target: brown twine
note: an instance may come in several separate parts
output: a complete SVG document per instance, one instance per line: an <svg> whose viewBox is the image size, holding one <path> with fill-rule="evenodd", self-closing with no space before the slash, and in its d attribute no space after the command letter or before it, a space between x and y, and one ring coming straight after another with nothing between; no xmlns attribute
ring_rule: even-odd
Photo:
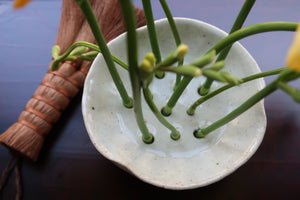
<svg viewBox="0 0 300 200"><path fill-rule="evenodd" d="M15 160L15 157L11 157L9 161L8 162L8 163L3 171L2 176L1 174L0 187L0 195L2 194L3 188L4 188L9 176L11 165L12 165L14 160ZM1 195L0 198L1 200Z"/></svg>
<svg viewBox="0 0 300 200"><path fill-rule="evenodd" d="M22 197L22 189L21 172L20 170L21 162L20 158L19 158L15 156L11 156L10 160L9 160L7 165L3 171L1 176L0 183L0 200L2 199L3 190L5 186L12 171L14 171L15 175L16 194L16 200L20 200Z"/></svg>
<svg viewBox="0 0 300 200"><path fill-rule="evenodd" d="M20 200L22 197L22 188L21 173L20 169L21 165L21 160L18 158L17 157L15 168L14 166L14 170L16 177L15 181L16 187L16 200Z"/></svg>

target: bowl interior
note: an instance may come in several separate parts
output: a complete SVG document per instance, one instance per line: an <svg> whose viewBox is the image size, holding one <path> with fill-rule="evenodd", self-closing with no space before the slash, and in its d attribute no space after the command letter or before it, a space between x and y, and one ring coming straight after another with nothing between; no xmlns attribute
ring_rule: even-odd
<svg viewBox="0 0 300 200"><path fill-rule="evenodd" d="M177 141L170 140L170 131L160 124L144 101L142 102L144 115L148 127L155 138L155 143L148 145L143 143L136 121L133 110L125 108L121 103L121 99L108 71L103 57L99 54L93 63L85 82L82 104L82 108L85 124L91 140L97 149L102 155L116 163L139 178L154 185L171 189L184 189L204 186L219 180L232 172L248 160L254 153L262 141L265 132L266 122L263 102L259 103L228 124L216 130L203 139L196 139L193 135L193 131L197 128L205 127L229 113L256 92L264 87L264 80L253 81L231 89L216 96L199 107L194 116L187 115L186 110L192 103L200 97L197 93L197 88L206 80L202 76L193 79L176 105L171 116L166 118L181 132L181 139ZM222 30L200 21L176 17L175 21L181 37L182 42L189 46L189 51L184 59L184 63L189 63L203 54L226 35ZM253 58L240 44L235 43L227 58L225 70L237 77L241 78L261 71ZM175 74L167 73L164 79L154 79L150 86L153 95L153 99L159 109L164 106L172 93L175 80ZM156 27L162 58L176 47L170 28L166 19L156 21ZM109 42L111 53L127 64L126 43L126 33ZM151 50L146 27L141 27L138 31L139 62ZM128 72L119 66L117 66L120 75L129 94L131 95L131 88ZM216 82L212 85L212 90L224 85Z"/></svg>

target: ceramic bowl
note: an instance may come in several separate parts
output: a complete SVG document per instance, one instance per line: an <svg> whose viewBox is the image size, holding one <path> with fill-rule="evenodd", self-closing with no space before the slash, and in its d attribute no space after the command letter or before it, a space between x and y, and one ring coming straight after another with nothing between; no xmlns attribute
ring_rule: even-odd
<svg viewBox="0 0 300 200"><path fill-rule="evenodd" d="M155 142L149 145L142 142L142 136L137 125L133 110L124 107L101 54L99 54L92 65L85 82L82 103L82 109L85 125L92 143L103 156L140 179L146 182L160 187L177 190L190 189L204 186L215 182L232 173L249 159L255 152L261 143L265 132L266 124L266 117L262 101L226 125L216 130L203 139L198 139L193 136L193 131L197 128L205 127L229 113L252 95L264 87L265 83L262 79L253 81L231 89L218 95L201 105L193 117L186 114L187 107L198 98L197 89L206 78L200 77L193 79L179 100L171 115L166 119L171 123L181 132L181 138L177 141L170 139L170 131L160 124L144 101L142 102L144 115L147 126L155 138ZM191 19L176 18L175 21L183 43L190 47L184 61L188 63L200 56L220 40L228 34L223 31L207 23ZM252 56L239 43L235 43L226 60L226 71L239 78L260 72L259 68ZM153 93L153 99L159 108L163 107L172 93L176 75L168 73L164 79L156 79L149 85ZM155 22L162 58L176 47L167 19L162 19ZM108 45L112 54L127 63L126 42L126 33L111 41ZM139 62L151 50L146 27L138 28L138 51ZM131 88L128 72L119 66L117 66L121 77L128 92L131 96ZM212 91L224 84L215 82L212 87Z"/></svg>

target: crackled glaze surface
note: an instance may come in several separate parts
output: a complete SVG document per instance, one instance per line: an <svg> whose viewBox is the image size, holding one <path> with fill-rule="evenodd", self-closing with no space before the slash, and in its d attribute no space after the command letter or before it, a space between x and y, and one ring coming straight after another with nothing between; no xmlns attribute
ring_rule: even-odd
<svg viewBox="0 0 300 200"><path fill-rule="evenodd" d="M196 139L193 135L193 129L200 127L205 127L227 114L264 86L264 80L253 81L231 89L217 96L206 102L198 108L194 116L187 116L186 111L187 107L198 98L197 89L205 79L201 77L194 79L185 91L183 96L179 100L171 116L167 118L181 133L181 139L177 141L170 140L169 131L158 122L143 100L143 110L147 125L155 137L155 142L150 145L144 144L141 139L141 134L138 129L133 111L124 107L104 62L102 55L98 55L91 68L85 83L82 104L82 108L85 124L90 137L97 150L104 156L144 181L157 186L170 189L189 189L204 186L217 181L228 175L242 165L255 153L263 138L266 125L266 119L262 101L231 122L213 132L203 139ZM185 58L185 64L202 55L217 42L227 34L215 27L200 21L181 18L176 18L176 23L183 43L189 45L189 51ZM239 44L234 44L226 60L226 70L233 75L241 78L261 71L254 60L246 50ZM159 108L163 107L171 94L175 79L175 74L167 74L165 78L161 80L155 79L150 87L154 96L154 101ZM156 21L156 25L161 52L163 58L170 51L175 48L175 43L166 19ZM126 34L123 34L109 43L111 53L127 63L126 46ZM142 27L138 30L139 50L139 61L151 50L146 28ZM127 71L118 66L119 72L130 95L131 89ZM214 83L212 90L223 85L219 83Z"/></svg>

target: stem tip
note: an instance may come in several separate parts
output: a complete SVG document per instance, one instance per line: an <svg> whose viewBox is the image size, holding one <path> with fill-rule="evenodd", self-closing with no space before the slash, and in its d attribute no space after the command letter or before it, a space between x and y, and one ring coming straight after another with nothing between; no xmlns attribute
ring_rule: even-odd
<svg viewBox="0 0 300 200"><path fill-rule="evenodd" d="M196 129L195 129L193 133L193 135L197 138L204 138L205 136L205 135L200 128Z"/></svg>
<svg viewBox="0 0 300 200"><path fill-rule="evenodd" d="M201 87L198 89L198 94L202 96L204 96L208 94L210 89L211 88Z"/></svg>
<svg viewBox="0 0 300 200"><path fill-rule="evenodd" d="M170 135L171 139L175 140L179 140L181 136L179 132L177 130L176 132L172 132Z"/></svg>
<svg viewBox="0 0 300 200"><path fill-rule="evenodd" d="M193 116L195 112L195 109L191 107L187 110L187 114L191 116Z"/></svg>
<svg viewBox="0 0 300 200"><path fill-rule="evenodd" d="M167 104L166 106L162 108L161 113L165 116L170 116L172 112L172 108L170 108Z"/></svg>
<svg viewBox="0 0 300 200"><path fill-rule="evenodd" d="M123 105L127 108L133 108L133 104L132 97L131 99L130 97L128 102L124 102L123 100Z"/></svg>
<svg viewBox="0 0 300 200"><path fill-rule="evenodd" d="M144 137L142 138L144 143L147 144L152 144L154 141L154 137L150 132L150 134L146 136L142 136Z"/></svg>
<svg viewBox="0 0 300 200"><path fill-rule="evenodd" d="M161 71L157 71L156 70L155 77L159 79L163 79L165 75L165 73Z"/></svg>

